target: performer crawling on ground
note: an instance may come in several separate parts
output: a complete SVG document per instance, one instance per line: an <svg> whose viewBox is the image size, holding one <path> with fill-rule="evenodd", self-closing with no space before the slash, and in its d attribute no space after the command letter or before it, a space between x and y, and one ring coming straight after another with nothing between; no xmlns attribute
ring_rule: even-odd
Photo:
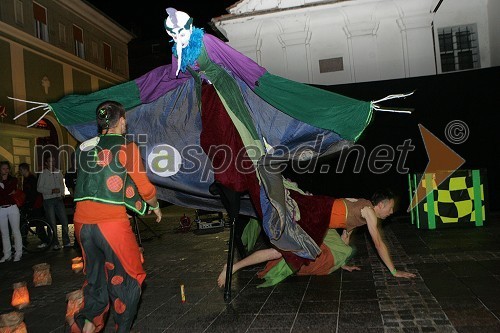
<svg viewBox="0 0 500 333"><path fill-rule="evenodd" d="M309 264L301 266L299 270L294 274L299 275L327 275L337 270L339 267L350 272L361 269L360 267L347 265L346 264L353 254L353 248L347 244L348 240L346 238L347 233L342 234L342 238L335 229L330 229L320 247L322 251L317 258ZM277 284L293 273L292 269L286 264L281 252L272 247L267 249L258 250L233 265L233 274L243 268L265 262L267 262L266 267L258 273L258 277L267 280L258 287L265 287ZM227 264L225 265L217 280L218 286L222 288L225 286Z"/></svg>
<svg viewBox="0 0 500 333"><path fill-rule="evenodd" d="M371 200L346 198L335 199L331 205L322 206L332 208L327 232L320 246L321 252L314 261L298 264L288 252L273 248L258 250L233 265L233 273L245 267L265 262L267 261L266 267L258 273L258 277L267 280L260 287L275 285L294 273L298 275L327 275L340 268L350 271L360 270L359 267L346 265L353 253L353 249L349 245L350 237L354 229L366 224L378 254L393 276L405 278L412 278L416 275L409 272L396 270L386 245L379 231L378 219L382 220L393 214L395 201L393 192L387 191L378 191L373 195ZM316 196L301 195L294 191L290 191L290 195L299 207L305 207L305 197L312 199ZM217 279L218 287L224 287L226 278L226 264ZM336 229L344 229L341 237ZM322 196L319 200L326 198Z"/></svg>

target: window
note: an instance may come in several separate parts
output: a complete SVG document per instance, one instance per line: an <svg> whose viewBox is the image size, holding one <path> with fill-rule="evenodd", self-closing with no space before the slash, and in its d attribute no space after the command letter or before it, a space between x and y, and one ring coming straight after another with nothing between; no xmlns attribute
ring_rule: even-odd
<svg viewBox="0 0 500 333"><path fill-rule="evenodd" d="M105 68L110 71L112 70L112 62L111 47L109 44L103 43L104 64Z"/></svg>
<svg viewBox="0 0 500 333"><path fill-rule="evenodd" d="M73 35L75 46L75 55L83 59L85 58L84 48L83 31L79 26L73 25Z"/></svg>
<svg viewBox="0 0 500 333"><path fill-rule="evenodd" d="M459 26L443 28L438 29L439 43L442 72L447 72L454 71L477 68L480 68L479 49L477 39L476 24L473 25Z"/></svg>
<svg viewBox="0 0 500 333"><path fill-rule="evenodd" d="M61 23L59 23L59 39L62 44L66 44L67 39L66 36L66 26Z"/></svg>
<svg viewBox="0 0 500 333"><path fill-rule="evenodd" d="M33 3L33 8L35 27L35 33L36 37L40 39L48 42L48 36L47 15L46 8L45 8L38 4L34 2Z"/></svg>
<svg viewBox="0 0 500 333"><path fill-rule="evenodd" d="M21 0L15 0L15 19L16 23L23 24L24 24L24 17L23 4Z"/></svg>

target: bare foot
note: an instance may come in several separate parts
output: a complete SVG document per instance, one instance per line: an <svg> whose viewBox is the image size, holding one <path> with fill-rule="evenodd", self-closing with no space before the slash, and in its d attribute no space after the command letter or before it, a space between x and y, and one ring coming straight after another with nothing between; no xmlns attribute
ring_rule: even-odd
<svg viewBox="0 0 500 333"><path fill-rule="evenodd" d="M356 266L343 265L341 268L345 270L351 272L356 270L359 271L362 269L360 267Z"/></svg>
<svg viewBox="0 0 500 333"><path fill-rule="evenodd" d="M225 285L226 278L227 264L225 264L224 267L217 280L218 286L221 288L223 288Z"/></svg>
<svg viewBox="0 0 500 333"><path fill-rule="evenodd" d="M85 333L94 333L96 328L94 324L91 321L85 320L85 323L82 332Z"/></svg>

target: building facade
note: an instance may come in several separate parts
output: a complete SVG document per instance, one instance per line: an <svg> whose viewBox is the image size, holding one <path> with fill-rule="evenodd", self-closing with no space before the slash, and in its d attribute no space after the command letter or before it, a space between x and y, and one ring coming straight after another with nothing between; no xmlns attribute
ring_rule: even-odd
<svg viewBox="0 0 500 333"><path fill-rule="evenodd" d="M211 19L213 26L225 36L232 47L251 58L274 74L297 81L312 84L330 85L414 77L490 67L500 66L500 41L497 37L500 30L500 1L495 0L282 0L241 0L228 8L229 14Z"/></svg>
<svg viewBox="0 0 500 333"><path fill-rule="evenodd" d="M87 93L128 81L129 77L128 56L128 43L135 36L85 1L79 0L1 0L0 5L0 65L3 74L0 83L0 159L10 161L14 166L27 161L36 171L41 167L40 152L49 149L60 155L59 167L66 171L68 158L77 142L57 121L52 113L44 114L45 110L36 109L13 120L17 116L36 105L29 102L51 103L69 94Z"/></svg>

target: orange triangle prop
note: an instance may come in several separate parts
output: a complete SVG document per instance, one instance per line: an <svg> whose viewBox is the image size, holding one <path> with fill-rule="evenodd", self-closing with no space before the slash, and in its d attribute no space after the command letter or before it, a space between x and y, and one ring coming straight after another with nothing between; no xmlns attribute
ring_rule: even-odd
<svg viewBox="0 0 500 333"><path fill-rule="evenodd" d="M422 125L419 123L419 129L423 139L429 161L417 187L416 193L414 193L409 207L408 212L420 203L426 196L426 189L423 183L426 174L431 173L433 174L433 185L437 187L466 161L445 144Z"/></svg>

